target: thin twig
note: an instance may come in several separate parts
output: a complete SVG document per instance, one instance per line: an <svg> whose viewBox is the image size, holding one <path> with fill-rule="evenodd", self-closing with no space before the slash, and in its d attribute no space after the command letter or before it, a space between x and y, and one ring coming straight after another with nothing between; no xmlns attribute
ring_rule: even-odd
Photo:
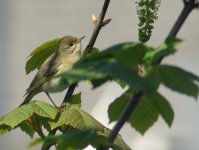
<svg viewBox="0 0 199 150"><path fill-rule="evenodd" d="M139 103L139 102L142 97L142 96L144 93L145 92L141 91L133 95L133 96L129 101L129 102L124 109L124 110L113 129L110 133L108 137L108 140L112 142L113 142L116 137L126 121L127 121L129 117ZM195 0L187 0L185 4L186 4L179 17L176 22L172 28L170 33L169 34L167 39L170 38L175 38L179 30L182 26L184 22L190 13L195 7ZM158 64L160 64L163 58L163 56L158 62Z"/></svg>
<svg viewBox="0 0 199 150"><path fill-rule="evenodd" d="M100 30L101 30L102 26L103 21L104 23L104 18L108 7L110 2L110 0L105 0L104 3L103 7L99 16L99 18L94 29L90 40L89 43L86 48L86 53L90 53L91 52L96 40Z"/></svg>
<svg viewBox="0 0 199 150"><path fill-rule="evenodd" d="M85 54L87 53L91 53L92 50L99 33L102 27L103 21L104 23L104 18L108 8L110 1L111 0L105 0L100 14L99 17L97 24L96 24L91 37L89 42L86 48L85 53ZM69 87L67 92L62 103L63 105L63 103L68 101L69 97L71 97L72 96L75 89L77 85L77 83L74 84ZM49 150L52 145L50 145L46 146L45 143L43 144L41 149L44 150ZM56 129L51 132L49 132L49 135L55 135L57 130L58 129Z"/></svg>

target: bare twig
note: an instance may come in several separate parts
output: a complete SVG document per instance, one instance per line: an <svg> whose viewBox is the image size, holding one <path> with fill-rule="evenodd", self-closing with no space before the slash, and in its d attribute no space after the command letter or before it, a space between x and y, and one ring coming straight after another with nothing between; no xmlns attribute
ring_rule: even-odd
<svg viewBox="0 0 199 150"><path fill-rule="evenodd" d="M129 102L126 106L118 121L115 126L114 126L112 131L110 133L108 137L108 140L112 142L113 142L120 130L123 126L124 124L128 119L131 114L139 103L139 102L141 98L144 93L145 92L141 91L133 95L133 96L129 101ZM196 5L198 5L198 3L196 3L196 0L184 0L185 6L176 22L172 28L171 31L168 36L167 39L170 38L175 38L179 30L182 26L184 22L190 13L195 7L196 9ZM163 58L163 57L158 61L157 65L160 64Z"/></svg>
<svg viewBox="0 0 199 150"><path fill-rule="evenodd" d="M104 3L104 4L99 17L95 27L94 29L91 37L89 43L86 48L86 53L90 53L91 52L96 40L100 30L101 30L103 22L104 22L104 18L108 7L110 2L110 0L105 0Z"/></svg>
<svg viewBox="0 0 199 150"><path fill-rule="evenodd" d="M110 1L111 0L105 0L100 14L98 20L94 29L92 35L88 44L85 50L85 54L90 53L91 53L92 50L99 33L103 25L105 15L107 11ZM75 89L77 85L77 83L75 83L69 87L64 99L62 103L62 104L68 101L69 97L71 97L72 96ZM49 150L52 145L50 145L46 146L45 143L43 144L41 149L44 150ZM55 135L57 130L56 129L51 132L49 132L49 135Z"/></svg>

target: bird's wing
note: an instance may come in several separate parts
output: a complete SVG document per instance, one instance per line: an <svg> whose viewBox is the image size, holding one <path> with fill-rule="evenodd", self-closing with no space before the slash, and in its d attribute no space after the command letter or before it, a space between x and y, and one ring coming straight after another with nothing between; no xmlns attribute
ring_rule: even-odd
<svg viewBox="0 0 199 150"><path fill-rule="evenodd" d="M53 54L46 59L48 60L44 61L44 62L41 66L37 74L36 74L29 87L26 91L25 95L26 95L34 90L38 88L46 82L46 78L49 77L51 77L53 75L57 72L57 67L58 69L57 65L59 65L59 63L55 64L55 60L56 58L55 53Z"/></svg>
<svg viewBox="0 0 199 150"><path fill-rule="evenodd" d="M60 60L57 59L57 53L55 53L49 61L44 64L45 68L44 66L41 70L42 74L46 77L50 77L57 73L58 71L59 65L61 64Z"/></svg>

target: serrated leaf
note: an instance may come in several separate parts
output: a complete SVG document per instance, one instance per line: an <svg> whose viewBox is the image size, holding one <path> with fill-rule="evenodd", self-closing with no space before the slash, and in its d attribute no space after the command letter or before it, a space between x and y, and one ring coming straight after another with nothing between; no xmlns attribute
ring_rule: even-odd
<svg viewBox="0 0 199 150"><path fill-rule="evenodd" d="M123 81L119 80L115 80L115 81L123 90L126 86L126 82L125 84Z"/></svg>
<svg viewBox="0 0 199 150"><path fill-rule="evenodd" d="M152 102L153 102L156 107L156 108L159 112L162 117L168 125L169 126L171 126L174 118L174 113L172 107L168 101L161 95L158 93L151 96L153 97L150 98Z"/></svg>
<svg viewBox="0 0 199 150"><path fill-rule="evenodd" d="M20 129L30 136L32 138L33 138L35 131L29 124L26 123L28 122L22 122L20 125Z"/></svg>
<svg viewBox="0 0 199 150"><path fill-rule="evenodd" d="M159 114L158 110L156 108L151 101L151 100L146 97L142 97L142 98L139 103L135 109L132 113L128 121L131 125L133 127L142 134L143 134L157 121Z"/></svg>
<svg viewBox="0 0 199 150"><path fill-rule="evenodd" d="M81 93L77 93L79 94L75 94L73 95L69 98L67 103L69 103L73 105L76 105L81 106Z"/></svg>
<svg viewBox="0 0 199 150"><path fill-rule="evenodd" d="M12 128L10 126L3 124L0 123L0 135L1 135L7 132L8 131L12 130Z"/></svg>
<svg viewBox="0 0 199 150"><path fill-rule="evenodd" d="M171 126L174 116L174 114L172 108L169 103L164 97L157 93L149 93L151 94L147 94L141 98L138 104L132 113L128 121L132 126L133 127L142 134L143 134L157 121L159 114L160 114L168 125ZM128 90L118 98L110 104L108 110L108 114L110 122L112 122L118 120L127 104L132 96L133 92L130 90Z"/></svg>
<svg viewBox="0 0 199 150"><path fill-rule="evenodd" d="M178 67L166 65L159 65L154 73L158 75L159 82L163 83L164 85L173 90L178 92L186 94L193 97L197 98L198 94L198 87L194 81L199 81L199 77L195 75L194 74L184 70Z"/></svg>
<svg viewBox="0 0 199 150"><path fill-rule="evenodd" d="M145 68L150 67L158 63L159 60L164 57L174 54L176 51L175 47L178 43L182 42L180 41L182 40L174 38L176 39L167 39L167 41L159 46L160 47L153 49L155 48L151 48L151 50L148 50L145 55L144 60L144 66Z"/></svg>
<svg viewBox="0 0 199 150"><path fill-rule="evenodd" d="M46 117L51 119L55 119L56 116L58 112L58 109L55 108L51 105L47 103L40 101L34 101L31 106L33 107L34 113L38 114L39 116Z"/></svg>
<svg viewBox="0 0 199 150"><path fill-rule="evenodd" d="M23 131L27 132L31 137L33 133L31 129L26 126L24 121L30 118L35 114L36 114L41 117L47 117L45 118L55 119L56 116L58 112L59 111L47 103L42 102L38 101L34 101L30 103L17 108L5 116L1 118L0 123L0 132L3 133L9 130L13 129L17 126L18 126L19 124Z"/></svg>
<svg viewBox="0 0 199 150"><path fill-rule="evenodd" d="M121 113L125 107L128 102L130 98L131 95L132 97L132 93L131 90L128 90L109 105L108 111L109 123L110 123L117 120L120 117Z"/></svg>
<svg viewBox="0 0 199 150"><path fill-rule="evenodd" d="M99 131L104 129L104 126L100 124L100 123L87 113L80 109L79 107L75 106L71 106L62 112L59 119L56 123L52 123L51 125L51 129L57 128L57 127L65 125L69 125L75 128L82 130L90 130L88 129L95 130L99 130Z"/></svg>
<svg viewBox="0 0 199 150"><path fill-rule="evenodd" d="M17 108L2 118L1 124L7 125L13 128L15 127L22 122L27 119L34 113L31 106L29 105L24 105L22 106L18 108Z"/></svg>
<svg viewBox="0 0 199 150"><path fill-rule="evenodd" d="M56 38L56 39L49 41L46 42L41 45L31 52L29 60L27 61L25 69L26 69L26 74L30 74L29 73L37 68L41 68L40 67L45 60L55 51L58 43L60 39L61 38Z"/></svg>

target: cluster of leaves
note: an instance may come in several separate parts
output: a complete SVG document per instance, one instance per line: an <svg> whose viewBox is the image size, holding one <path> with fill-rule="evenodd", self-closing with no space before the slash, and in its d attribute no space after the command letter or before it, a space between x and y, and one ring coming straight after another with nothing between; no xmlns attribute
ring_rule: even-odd
<svg viewBox="0 0 199 150"><path fill-rule="evenodd" d="M139 91L143 91L144 94L128 121L130 125L142 134L143 134L157 121L158 116L162 116L166 123L171 126L174 116L173 110L168 100L161 94L157 91L160 84L164 85L172 90L197 98L198 92L198 87L196 83L199 79L197 76L176 66L161 64L163 65L157 65L160 59L175 53L175 46L180 40L172 39L156 48L151 47L140 43L132 42L122 43L111 47L101 52L85 56L76 63L74 65L72 69L60 75L69 85L72 83L84 80L89 80L95 89L108 81L115 81L124 87L127 87L127 91L123 93L120 97L113 101L110 105L108 111L110 122L117 121L124 108L133 94ZM0 119L0 133L2 134L15 128L19 127L32 137L36 131L42 138L41 140L37 140L32 144L43 143L51 144L55 141L61 149L64 147L83 148L90 144L97 148L100 144L107 146L124 149L130 149L128 147L119 135L118 136L113 145L104 139L109 134L110 130L106 128L91 116L81 109L81 101L80 94L73 95L67 104L66 104L59 110L46 103L39 101L34 101L18 108ZM43 44L32 53L26 65L26 69L27 73L35 69L39 68L43 61L52 54L56 47L58 40L56 39ZM42 131L42 126L49 131L55 129L59 129L64 135L44 138L45 136ZM79 141L80 137L83 143L79 142L79 144L74 147L73 139ZM88 138L83 139L84 136Z"/></svg>
<svg viewBox="0 0 199 150"><path fill-rule="evenodd" d="M36 132L43 138L32 142L31 145L43 143L47 146L55 142L57 143L57 149L65 149L69 147L75 149L82 149L90 145L94 147L98 147L102 145L112 147L115 149L123 149L128 150L129 148L119 135L113 145L105 139L110 131L110 130L106 128L100 123L96 120L90 115L81 109L81 93L74 95L70 98L69 103L62 105L64 106L60 109L55 108L49 104L41 101L34 101L28 104L22 106L14 110L7 115L1 118L0 123L0 135L15 128L20 127L22 131L26 132L30 137L33 137L35 132ZM55 136L51 136L44 138L45 136L43 132L43 127L48 131L52 131L53 129L57 129L63 133L63 135Z"/></svg>
<svg viewBox="0 0 199 150"><path fill-rule="evenodd" d="M158 19L157 12L160 6L160 4L161 0L138 0L137 2L136 0L137 8L137 12L139 20L138 28L139 32L139 40L142 42L146 42L150 39L153 27L153 25L154 21Z"/></svg>

